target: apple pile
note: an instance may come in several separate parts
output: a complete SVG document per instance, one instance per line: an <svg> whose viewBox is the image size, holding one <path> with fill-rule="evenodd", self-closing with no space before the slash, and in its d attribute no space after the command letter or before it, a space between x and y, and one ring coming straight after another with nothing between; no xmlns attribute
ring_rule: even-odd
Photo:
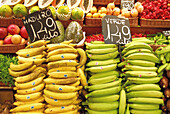
<svg viewBox="0 0 170 114"><path fill-rule="evenodd" d="M129 18L130 17L138 17L138 14L141 13L142 13L143 9L142 3L139 2L135 3L134 7L135 8L130 11L129 12L127 8L123 8L121 11L120 8L116 7L115 6L114 1L113 3L109 3L107 6L107 8L103 7L99 7L97 12L97 9L94 5L92 8L90 12L91 13L89 13L85 16L88 18L101 18L105 16L106 15L113 15L123 17Z"/></svg>
<svg viewBox="0 0 170 114"><path fill-rule="evenodd" d="M9 28L6 28L0 27L0 45L7 44L25 44L25 40L29 39L28 38L28 34L24 25L21 29L17 26L18 25L12 24L7 27Z"/></svg>
<svg viewBox="0 0 170 114"><path fill-rule="evenodd" d="M140 14L141 18L150 19L164 19L162 20L166 19L170 19L170 1L168 0L159 0L151 1L147 0L142 3L142 4L144 8L144 10L141 14L141 16Z"/></svg>

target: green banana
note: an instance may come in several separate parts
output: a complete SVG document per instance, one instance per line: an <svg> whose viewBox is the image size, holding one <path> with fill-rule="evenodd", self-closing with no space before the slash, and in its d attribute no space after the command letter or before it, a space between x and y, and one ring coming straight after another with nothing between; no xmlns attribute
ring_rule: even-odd
<svg viewBox="0 0 170 114"><path fill-rule="evenodd" d="M162 114L162 110L138 110L132 109L129 111L133 114Z"/></svg>
<svg viewBox="0 0 170 114"><path fill-rule="evenodd" d="M122 89L120 93L120 97L119 110L119 114L124 114L126 109L126 93L124 89Z"/></svg>
<svg viewBox="0 0 170 114"><path fill-rule="evenodd" d="M101 49L110 48L114 48L118 46L115 44L97 44L85 43L87 49Z"/></svg>
<svg viewBox="0 0 170 114"><path fill-rule="evenodd" d="M133 103L140 103L153 104L164 104L164 103L163 99L157 98L132 98L128 99L128 102Z"/></svg>
<svg viewBox="0 0 170 114"><path fill-rule="evenodd" d="M118 86L122 85L121 84L122 79L119 79L119 80L112 82L104 84L99 84L88 86L86 86L84 87L90 91L99 90L112 87ZM112 81L113 81L113 80L112 79Z"/></svg>
<svg viewBox="0 0 170 114"><path fill-rule="evenodd" d="M144 52L148 53L152 53L152 51L148 49L132 49L134 50L129 50L128 52L124 54L125 57L134 53L146 53Z"/></svg>
<svg viewBox="0 0 170 114"><path fill-rule="evenodd" d="M170 60L170 53L167 53L165 57L167 62L169 62Z"/></svg>
<svg viewBox="0 0 170 114"><path fill-rule="evenodd" d="M117 76L113 75L112 75L110 76L109 76L101 78L88 80L88 83L95 85L98 84L104 84L110 82L111 82L117 79Z"/></svg>
<svg viewBox="0 0 170 114"><path fill-rule="evenodd" d="M129 105L128 103L127 106L125 114L130 114Z"/></svg>
<svg viewBox="0 0 170 114"><path fill-rule="evenodd" d="M116 110L106 111L96 111L85 108L85 110L87 110L89 114L117 114L119 112L115 109Z"/></svg>
<svg viewBox="0 0 170 114"><path fill-rule="evenodd" d="M158 63L160 63L159 59L153 54L151 53L136 53L132 54L126 57L125 59L128 60L144 60L153 62Z"/></svg>
<svg viewBox="0 0 170 114"><path fill-rule="evenodd" d="M87 53L96 54L105 54L114 52L118 50L117 48L107 48L105 49L96 49L86 50Z"/></svg>
<svg viewBox="0 0 170 114"><path fill-rule="evenodd" d="M121 70L123 71L126 70L139 71L155 71L156 72L157 71L157 67L147 67L137 66L129 65L125 65L125 68Z"/></svg>
<svg viewBox="0 0 170 114"><path fill-rule="evenodd" d="M150 110L159 109L159 104L129 104L129 107L134 109L145 110Z"/></svg>
<svg viewBox="0 0 170 114"><path fill-rule="evenodd" d="M122 61L124 62L120 62L118 65L118 67L123 67L128 64L127 61Z"/></svg>
<svg viewBox="0 0 170 114"><path fill-rule="evenodd" d="M147 67L154 67L155 65L155 63L153 62L142 60L127 60L127 64L128 63L132 65L140 66Z"/></svg>
<svg viewBox="0 0 170 114"><path fill-rule="evenodd" d="M113 59L117 57L119 53L120 52L116 51L114 52L100 55L92 54L87 54L88 58L92 59L93 60L100 60Z"/></svg>
<svg viewBox="0 0 170 114"><path fill-rule="evenodd" d="M144 97L151 98L159 98L163 97L163 93L159 91L132 91L134 92L127 93L127 98L141 97L146 98Z"/></svg>
<svg viewBox="0 0 170 114"><path fill-rule="evenodd" d="M97 103L103 103L114 102L119 100L119 95L108 95L110 96L96 97L92 97L88 98L88 102Z"/></svg>
<svg viewBox="0 0 170 114"><path fill-rule="evenodd" d="M99 66L87 68L86 67L85 71L89 71L93 73L97 73L104 72L108 71L115 70L117 66L117 64L113 64L111 65L103 66Z"/></svg>
<svg viewBox="0 0 170 114"><path fill-rule="evenodd" d="M168 65L168 63L161 65L158 70L157 72L159 73L165 70L165 69Z"/></svg>
<svg viewBox="0 0 170 114"><path fill-rule="evenodd" d="M117 59L112 59L99 61L91 61L85 65L88 67L97 66L102 66L106 65L115 64L121 61L120 60L119 58L115 58Z"/></svg>
<svg viewBox="0 0 170 114"><path fill-rule="evenodd" d="M126 76L137 77L141 77L139 78L144 77L148 78L152 77L156 77L157 75L157 73L153 71L127 71L123 74L121 75Z"/></svg>
<svg viewBox="0 0 170 114"><path fill-rule="evenodd" d="M106 77L107 76L114 75L119 76L119 72L117 71L108 71L106 72L98 73L92 74L92 77L91 75L90 79L99 78Z"/></svg>
<svg viewBox="0 0 170 114"><path fill-rule="evenodd" d="M85 96L86 98L91 97L99 97L103 96L116 94L120 92L121 88L121 86L117 86L119 87L114 87L100 90L97 90L90 93Z"/></svg>
<svg viewBox="0 0 170 114"><path fill-rule="evenodd" d="M160 54L161 54L170 52L170 45L168 45L168 46L163 48L163 49L159 51L159 50L155 53Z"/></svg>
<svg viewBox="0 0 170 114"><path fill-rule="evenodd" d="M92 44L105 44L105 42L101 41L91 41Z"/></svg>
<svg viewBox="0 0 170 114"><path fill-rule="evenodd" d="M84 105L88 105L88 106L91 110L100 111L107 111L117 109L119 105L118 101L110 103L92 103L86 102L82 104Z"/></svg>
<svg viewBox="0 0 170 114"><path fill-rule="evenodd" d="M169 62L166 68L166 70L170 70L170 64Z"/></svg>
<svg viewBox="0 0 170 114"><path fill-rule="evenodd" d="M151 90L155 90L160 91L161 89L158 84L139 84L141 85L136 85L128 88L127 90L128 92L131 91L142 91Z"/></svg>
<svg viewBox="0 0 170 114"><path fill-rule="evenodd" d="M143 84L151 84L158 83L162 77L158 77L148 78L132 78L128 77L127 80L129 80L130 83Z"/></svg>

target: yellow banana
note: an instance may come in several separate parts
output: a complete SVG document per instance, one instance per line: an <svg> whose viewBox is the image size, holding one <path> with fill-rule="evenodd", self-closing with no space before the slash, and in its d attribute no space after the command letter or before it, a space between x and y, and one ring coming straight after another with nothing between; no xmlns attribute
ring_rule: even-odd
<svg viewBox="0 0 170 114"><path fill-rule="evenodd" d="M69 99L56 99L48 98L48 97L44 95L45 99L46 102L51 105L60 106L64 106L71 105L77 98L77 96L73 97L75 98Z"/></svg>
<svg viewBox="0 0 170 114"><path fill-rule="evenodd" d="M47 45L48 51L47 49L48 52L61 48L70 48L75 49L71 46L66 44L62 44L58 43L60 44L49 44Z"/></svg>
<svg viewBox="0 0 170 114"><path fill-rule="evenodd" d="M21 105L29 104L38 103L43 103L45 100L46 99L42 96L37 99L30 101L24 102L26 101L17 101L12 104L18 106Z"/></svg>
<svg viewBox="0 0 170 114"><path fill-rule="evenodd" d="M68 78L77 77L79 75L75 72L50 72L52 73L48 73L49 77L56 78Z"/></svg>
<svg viewBox="0 0 170 114"><path fill-rule="evenodd" d="M77 50L80 56L80 60L78 68L82 66L83 64L84 66L87 60L87 57L85 51L83 49L79 48Z"/></svg>
<svg viewBox="0 0 170 114"><path fill-rule="evenodd" d="M14 95L16 100L21 101L31 101L39 98L42 94L41 92L38 92L34 93L25 95L21 95L17 94Z"/></svg>
<svg viewBox="0 0 170 114"><path fill-rule="evenodd" d="M59 67L57 68L53 68L48 71L48 73L60 71L62 72L65 71L73 71L71 72L76 71L76 67Z"/></svg>
<svg viewBox="0 0 170 114"><path fill-rule="evenodd" d="M78 106L74 105L68 105L68 106L54 107L48 108L43 112L48 113L58 113L70 111L74 110L78 108Z"/></svg>
<svg viewBox="0 0 170 114"><path fill-rule="evenodd" d="M50 91L46 89L44 89L44 93L47 97L55 99L70 99L75 97L79 94L77 92L65 93L59 93Z"/></svg>
<svg viewBox="0 0 170 114"><path fill-rule="evenodd" d="M33 65L33 66L25 70L16 72L17 71L12 71L9 67L8 71L9 69L9 74L13 76L13 77L17 77L25 75L33 71L36 67L36 65Z"/></svg>
<svg viewBox="0 0 170 114"><path fill-rule="evenodd" d="M78 54L70 53L62 53L64 54L59 54L51 56L47 59L47 62L52 62L60 60L73 60L77 58L78 56Z"/></svg>
<svg viewBox="0 0 170 114"><path fill-rule="evenodd" d="M34 59L21 57L18 56L18 61L19 63L23 63L34 62L35 65L40 65L44 62L46 62L46 59L45 58L41 59Z"/></svg>
<svg viewBox="0 0 170 114"><path fill-rule="evenodd" d="M29 57L27 58L34 59L41 59L46 55L40 54L39 55L31 56L33 57Z"/></svg>
<svg viewBox="0 0 170 114"><path fill-rule="evenodd" d="M50 41L43 40L39 40L37 41L32 43L27 46L26 48L34 48L43 46L47 44L48 43L50 43Z"/></svg>
<svg viewBox="0 0 170 114"><path fill-rule="evenodd" d="M73 86L76 87L80 85L80 80L79 82L80 78L78 81L72 84L69 84L69 86Z"/></svg>
<svg viewBox="0 0 170 114"><path fill-rule="evenodd" d="M72 48L60 48L62 49L57 49L49 52L47 56L48 57L59 54L66 53L77 53L77 50Z"/></svg>
<svg viewBox="0 0 170 114"><path fill-rule="evenodd" d="M56 92L63 92L61 93L65 92L67 93L70 92L74 92L79 90L82 89L82 86L77 87L65 85L46 85L46 89L49 90Z"/></svg>
<svg viewBox="0 0 170 114"><path fill-rule="evenodd" d="M41 109L39 109L25 112L21 112L11 113L14 114L31 114L29 113L34 114L45 114L43 113L45 109L43 108Z"/></svg>
<svg viewBox="0 0 170 114"><path fill-rule="evenodd" d="M23 57L30 57L41 54L42 52L43 54L43 51L47 49L45 46L41 46L43 47L36 48L26 49L22 49L16 52L17 55Z"/></svg>
<svg viewBox="0 0 170 114"><path fill-rule="evenodd" d="M79 67L82 69L83 72L85 69L85 65Z"/></svg>
<svg viewBox="0 0 170 114"><path fill-rule="evenodd" d="M69 44L70 46L75 47L78 45L76 44L71 44L73 43Z"/></svg>
<svg viewBox="0 0 170 114"><path fill-rule="evenodd" d="M42 83L44 77L40 77L38 78L37 78L29 82L25 83L19 83L15 82L15 86L19 89L26 89L31 88L35 86L40 84L41 83Z"/></svg>
<svg viewBox="0 0 170 114"><path fill-rule="evenodd" d="M82 99L78 99L76 100L71 104L74 105L79 105L82 101Z"/></svg>
<svg viewBox="0 0 170 114"><path fill-rule="evenodd" d="M34 103L32 104L27 104L18 106L10 110L10 112L15 112L28 111L41 109L45 107L45 104L41 103Z"/></svg>
<svg viewBox="0 0 170 114"><path fill-rule="evenodd" d="M77 78L73 78L61 79L60 79L59 79L48 78L44 79L44 82L47 84L51 84L56 85L54 84L58 85L61 85L72 84L78 81L79 80L81 79Z"/></svg>
<svg viewBox="0 0 170 114"><path fill-rule="evenodd" d="M32 65L33 67L33 62L28 63L20 64L16 65L12 63L10 63L10 69L13 71L22 71L31 67Z"/></svg>
<svg viewBox="0 0 170 114"><path fill-rule="evenodd" d="M33 93L41 91L44 89L45 83L42 83L32 88L27 89L17 90L17 94L21 94L24 95Z"/></svg>
<svg viewBox="0 0 170 114"><path fill-rule="evenodd" d="M40 66L38 68L37 66L34 70L34 71L39 70L43 72L41 73L46 73L46 69Z"/></svg>
<svg viewBox="0 0 170 114"><path fill-rule="evenodd" d="M31 73L27 75L15 78L14 79L16 82L21 83L27 82L32 80L38 77L41 73L42 72L46 72L42 70L46 70L44 69L37 69L39 70L35 70Z"/></svg>
<svg viewBox="0 0 170 114"><path fill-rule="evenodd" d="M87 86L88 86L87 80L84 74L84 73L81 68L78 68L77 71L80 78L81 83L84 87Z"/></svg>
<svg viewBox="0 0 170 114"><path fill-rule="evenodd" d="M61 61L51 62L47 64L48 69L62 67L68 67L69 66L70 67L74 67L78 65L78 63L74 60L59 60Z"/></svg>
<svg viewBox="0 0 170 114"><path fill-rule="evenodd" d="M68 45L74 41L72 40L67 41L61 42L61 44L67 44Z"/></svg>

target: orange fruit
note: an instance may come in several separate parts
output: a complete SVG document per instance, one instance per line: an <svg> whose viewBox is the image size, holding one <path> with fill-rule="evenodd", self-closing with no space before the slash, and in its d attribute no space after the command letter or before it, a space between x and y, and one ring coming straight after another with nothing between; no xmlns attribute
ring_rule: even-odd
<svg viewBox="0 0 170 114"><path fill-rule="evenodd" d="M117 7L115 7L113 11L113 15L118 16L120 13L120 9Z"/></svg>
<svg viewBox="0 0 170 114"><path fill-rule="evenodd" d="M136 9L132 9L131 12L131 16L133 17L137 17L138 15L138 11Z"/></svg>
<svg viewBox="0 0 170 114"><path fill-rule="evenodd" d="M93 16L93 18L99 18L100 14L98 13L94 13Z"/></svg>
<svg viewBox="0 0 170 114"><path fill-rule="evenodd" d="M91 18L92 17L92 13L87 13L86 17Z"/></svg>
<svg viewBox="0 0 170 114"><path fill-rule="evenodd" d="M94 6L93 6L90 11L92 14L95 13L97 13L97 8Z"/></svg>
<svg viewBox="0 0 170 114"><path fill-rule="evenodd" d="M113 3L109 3L107 6L107 8L111 8L113 10L115 7L114 1Z"/></svg>
<svg viewBox="0 0 170 114"><path fill-rule="evenodd" d="M105 13L101 13L103 14L100 14L100 18L102 18L107 15Z"/></svg>

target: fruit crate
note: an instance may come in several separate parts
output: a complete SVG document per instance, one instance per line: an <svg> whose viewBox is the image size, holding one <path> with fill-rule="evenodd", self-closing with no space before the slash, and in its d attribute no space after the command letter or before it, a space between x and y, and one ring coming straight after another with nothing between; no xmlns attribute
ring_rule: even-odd
<svg viewBox="0 0 170 114"><path fill-rule="evenodd" d="M129 18L129 22L130 26L134 26L132 27L138 26L138 17L134 18Z"/></svg>
<svg viewBox="0 0 170 114"><path fill-rule="evenodd" d="M109 4L109 3L114 2L116 5L120 5L121 2L121 0L93 0L93 3L94 5L106 5ZM115 1L115 2L114 1Z"/></svg>
<svg viewBox="0 0 170 114"><path fill-rule="evenodd" d="M162 47L166 47L168 45L157 45L149 44L152 48L154 52L157 48Z"/></svg>
<svg viewBox="0 0 170 114"><path fill-rule="evenodd" d="M63 24L64 28L68 28L67 27L72 21L76 21L77 22L83 27L83 23L84 19L82 20L58 20Z"/></svg>
<svg viewBox="0 0 170 114"><path fill-rule="evenodd" d="M20 44L16 45L12 44L3 44L5 45L0 45L0 53L16 53L18 50L23 49L25 48L25 44Z"/></svg>
<svg viewBox="0 0 170 114"><path fill-rule="evenodd" d="M167 20L157 19L140 19L140 23L141 27L150 27L155 28L153 27L158 28L170 28L170 20L166 19Z"/></svg>
<svg viewBox="0 0 170 114"><path fill-rule="evenodd" d="M90 26L100 26L98 27L102 26L102 19L100 18L87 18L86 16L85 21L85 25Z"/></svg>
<svg viewBox="0 0 170 114"><path fill-rule="evenodd" d="M22 19L18 19L6 18L0 18L0 26L3 27L7 27L11 24L15 24L19 26L20 27L22 27L24 25L22 21Z"/></svg>

